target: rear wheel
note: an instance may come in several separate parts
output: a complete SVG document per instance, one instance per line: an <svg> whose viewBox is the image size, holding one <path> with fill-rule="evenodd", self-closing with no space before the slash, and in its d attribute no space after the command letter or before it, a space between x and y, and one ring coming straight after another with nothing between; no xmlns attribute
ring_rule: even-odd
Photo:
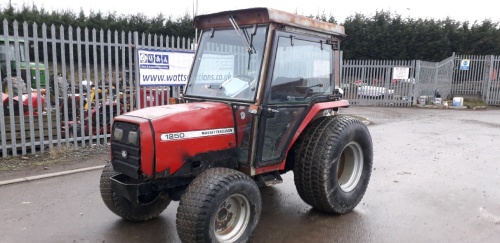
<svg viewBox="0 0 500 243"><path fill-rule="evenodd" d="M140 200L142 202L133 202L123 197L116 195L111 185L111 177L120 174L113 170L113 167L109 161L105 166L102 173L100 181L100 190L101 196L106 206L115 214L129 221L147 221L160 215L166 208L169 204L171 200L159 196L159 194L149 195Z"/></svg>
<svg viewBox="0 0 500 243"><path fill-rule="evenodd" d="M346 116L322 117L314 121L303 133L297 142L294 149L295 154L294 171L295 184L301 198L308 204L321 211L332 213L341 214L349 212L360 202L367 188L371 174L373 150L371 137L367 128L362 122L354 118Z"/></svg>
<svg viewBox="0 0 500 243"><path fill-rule="evenodd" d="M251 178L240 172L235 170L224 168L214 168L206 171L199 175L189 186L187 190L183 195L180 201L177 214L177 231L182 242L245 242L249 239L259 220L261 211L261 202L260 191L256 184Z"/></svg>

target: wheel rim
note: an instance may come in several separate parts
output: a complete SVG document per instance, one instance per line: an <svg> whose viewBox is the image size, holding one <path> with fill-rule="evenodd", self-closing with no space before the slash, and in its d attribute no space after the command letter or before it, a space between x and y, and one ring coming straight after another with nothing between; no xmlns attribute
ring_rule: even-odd
<svg viewBox="0 0 500 243"><path fill-rule="evenodd" d="M347 144L342 153L339 160L337 173L338 183L342 191L349 192L353 190L357 185L361 177L362 172L363 168L363 151L360 145L356 142L352 142Z"/></svg>
<svg viewBox="0 0 500 243"><path fill-rule="evenodd" d="M244 232L248 225L250 220L250 204L247 198L240 194L234 194L227 198L220 206L215 215L214 226L214 232L216 237L219 242L233 242L239 239Z"/></svg>

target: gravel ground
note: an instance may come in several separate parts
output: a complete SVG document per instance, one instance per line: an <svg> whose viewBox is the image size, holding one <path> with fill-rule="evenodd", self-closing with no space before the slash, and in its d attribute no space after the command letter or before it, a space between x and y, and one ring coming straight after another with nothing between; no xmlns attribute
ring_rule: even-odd
<svg viewBox="0 0 500 243"><path fill-rule="evenodd" d="M30 176L52 173L69 170L101 165L104 165L109 158L109 145L94 145L83 148L54 148L49 151L41 153L13 156L9 156L5 158L0 158L0 180L7 180L20 178Z"/></svg>

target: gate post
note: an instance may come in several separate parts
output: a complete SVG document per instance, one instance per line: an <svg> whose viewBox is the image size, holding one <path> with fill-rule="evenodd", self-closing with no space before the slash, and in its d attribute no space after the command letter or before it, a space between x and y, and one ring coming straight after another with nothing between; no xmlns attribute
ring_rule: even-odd
<svg viewBox="0 0 500 243"><path fill-rule="evenodd" d="M412 105L415 106L417 105L417 100L420 95L420 76L421 66L421 62L420 60L416 60L414 63L415 73L415 85L412 100Z"/></svg>
<svg viewBox="0 0 500 243"><path fill-rule="evenodd" d="M486 62L484 67L488 69L487 73L487 77L484 80L483 84L483 88L482 97L486 104L489 104L490 100L490 89L492 80L493 70L493 55L489 55L489 56L490 57L485 59Z"/></svg>
<svg viewBox="0 0 500 243"><path fill-rule="evenodd" d="M138 32L136 31L137 32L133 32L134 44L135 47L133 51L134 61L134 67L133 67L135 71L134 73L135 75L134 80L135 78L135 88L134 86L135 92L135 109L139 109L140 107L140 91L141 93L140 86L140 81L139 76L140 78L139 69L139 59L138 55L139 41Z"/></svg>

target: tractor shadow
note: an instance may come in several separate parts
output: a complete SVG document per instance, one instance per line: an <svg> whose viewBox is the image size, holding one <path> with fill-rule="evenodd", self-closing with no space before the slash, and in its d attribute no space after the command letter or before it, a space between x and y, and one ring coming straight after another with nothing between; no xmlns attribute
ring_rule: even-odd
<svg viewBox="0 0 500 243"><path fill-rule="evenodd" d="M347 232L352 231L352 226L358 229L366 227L365 218L361 210L354 209L353 211L343 215L328 214L314 209L303 201L298 194L293 183L285 183L271 187L261 188L262 204L262 212L259 223L250 241L253 242L332 242L342 238Z"/></svg>

